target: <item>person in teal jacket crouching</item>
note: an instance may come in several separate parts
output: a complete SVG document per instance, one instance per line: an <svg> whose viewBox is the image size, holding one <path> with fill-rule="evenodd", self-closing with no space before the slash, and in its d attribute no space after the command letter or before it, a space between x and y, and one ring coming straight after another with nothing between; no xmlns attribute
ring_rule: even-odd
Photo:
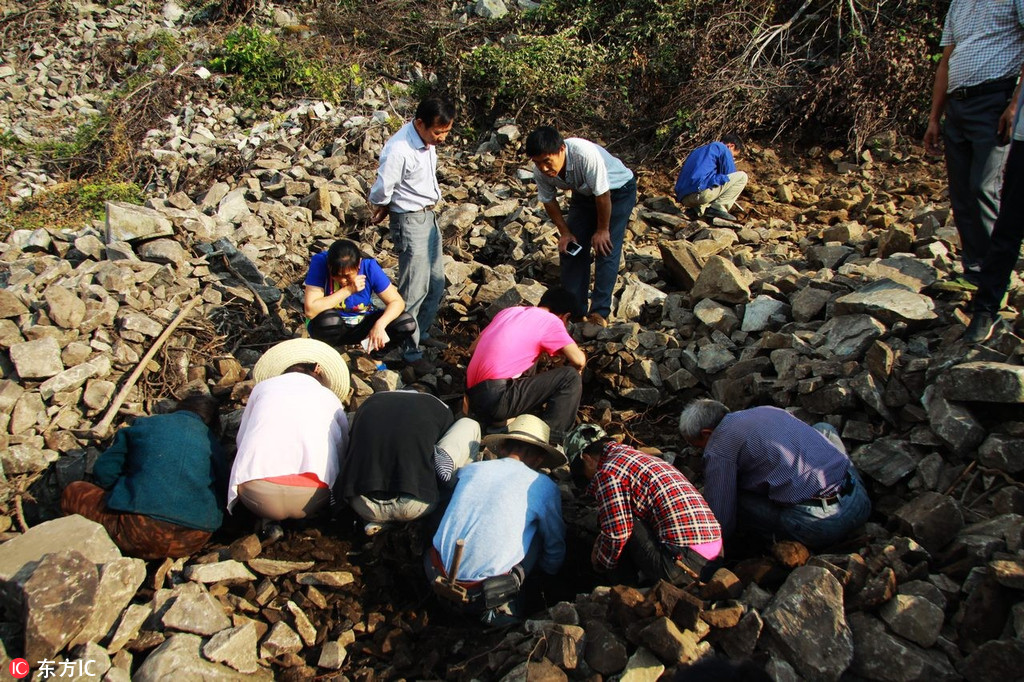
<svg viewBox="0 0 1024 682"><path fill-rule="evenodd" d="M111 445L95 462L93 472L96 484L80 481L69 484L63 491L61 505L65 514L79 514L103 525L114 542L125 554L145 559L189 556L202 548L222 522L228 470L225 456L215 433L219 421L218 404L212 396L197 395L184 398L171 413L139 418L129 427L120 429Z"/></svg>

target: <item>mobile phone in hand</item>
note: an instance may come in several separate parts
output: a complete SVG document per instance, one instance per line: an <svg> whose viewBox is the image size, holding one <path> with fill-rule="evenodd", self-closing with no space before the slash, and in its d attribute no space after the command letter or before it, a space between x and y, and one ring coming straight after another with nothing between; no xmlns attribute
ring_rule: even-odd
<svg viewBox="0 0 1024 682"><path fill-rule="evenodd" d="M566 253L571 256L579 255L582 251L582 246L578 243L574 241L570 241L566 247Z"/></svg>

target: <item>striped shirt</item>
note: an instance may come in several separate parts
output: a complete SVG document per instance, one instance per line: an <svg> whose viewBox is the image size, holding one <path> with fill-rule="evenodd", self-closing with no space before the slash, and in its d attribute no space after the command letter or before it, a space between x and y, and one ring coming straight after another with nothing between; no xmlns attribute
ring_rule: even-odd
<svg viewBox="0 0 1024 682"><path fill-rule="evenodd" d="M946 19L940 44L944 47L951 45L955 46L950 56L947 93L962 87L969 87L988 81L1017 76L1024 61L1024 0L952 0Z"/></svg>
<svg viewBox="0 0 1024 682"><path fill-rule="evenodd" d="M705 478L704 495L720 524L724 535L729 536L735 527L737 492L741 490L763 495L780 504L797 504L818 496L826 497L841 489L851 462L848 457L812 427L779 408L762 406L727 414L712 432L704 451Z"/></svg>
<svg viewBox="0 0 1024 682"><path fill-rule="evenodd" d="M614 568L633 531L634 517L641 519L656 531L659 541L670 548L682 548L719 541L722 536L719 524L699 492L679 470L662 460L617 443L610 443L606 448L594 477L586 492L597 500L600 532L596 541L598 565L606 569Z"/></svg>

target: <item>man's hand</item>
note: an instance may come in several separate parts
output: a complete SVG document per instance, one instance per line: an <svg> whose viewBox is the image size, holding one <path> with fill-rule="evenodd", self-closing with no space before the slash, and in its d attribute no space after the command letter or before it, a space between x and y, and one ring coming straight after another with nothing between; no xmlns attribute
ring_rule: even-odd
<svg viewBox="0 0 1024 682"><path fill-rule="evenodd" d="M941 136L939 123L936 121L930 121L923 139L923 141L926 153L934 155L938 155L942 153L942 149L940 145Z"/></svg>
<svg viewBox="0 0 1024 682"><path fill-rule="evenodd" d="M370 220L371 224L377 224L383 221L383 220L388 214L388 206L371 204L371 213Z"/></svg>
<svg viewBox="0 0 1024 682"><path fill-rule="evenodd" d="M998 139L1004 144L1009 143L1013 129L1013 125L1016 112L1015 110L1016 98L1014 98L1004 111L999 120L998 127Z"/></svg>
<svg viewBox="0 0 1024 682"><path fill-rule="evenodd" d="M558 249L560 253L567 253L567 247L570 242L574 241L574 236L570 233L560 234L558 245Z"/></svg>
<svg viewBox="0 0 1024 682"><path fill-rule="evenodd" d="M384 326L378 323L372 326L367 337L369 351L376 351L382 349L390 340L389 336L386 332Z"/></svg>
<svg viewBox="0 0 1024 682"><path fill-rule="evenodd" d="M366 276L362 274L358 274L352 277L350 286L348 287L352 290L352 294L363 291L365 287L366 283Z"/></svg>
<svg viewBox="0 0 1024 682"><path fill-rule="evenodd" d="M591 242L596 254L604 256L609 255L612 251L612 242L609 229L595 231L593 236Z"/></svg>

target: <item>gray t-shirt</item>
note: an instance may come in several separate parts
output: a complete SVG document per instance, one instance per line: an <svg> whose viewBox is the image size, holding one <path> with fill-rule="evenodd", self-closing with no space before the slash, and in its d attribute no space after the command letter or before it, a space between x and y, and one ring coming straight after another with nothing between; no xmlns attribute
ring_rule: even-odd
<svg viewBox="0 0 1024 682"><path fill-rule="evenodd" d="M628 183L635 175L618 159L601 146L582 138L568 138L564 140L566 148L565 177L548 177L534 167L534 178L537 184L539 202L546 203L555 199L557 189L568 189L586 196L600 196L611 190L618 189Z"/></svg>

